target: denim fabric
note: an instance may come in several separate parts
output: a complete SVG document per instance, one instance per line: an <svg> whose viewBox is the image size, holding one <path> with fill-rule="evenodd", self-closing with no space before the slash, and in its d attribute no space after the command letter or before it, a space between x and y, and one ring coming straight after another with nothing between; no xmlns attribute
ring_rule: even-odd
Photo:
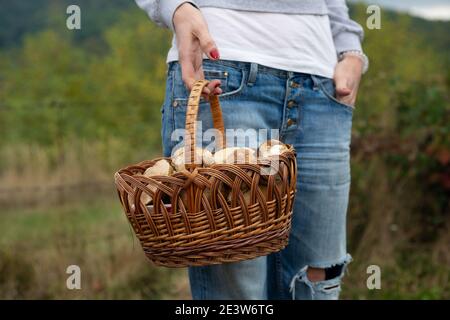
<svg viewBox="0 0 450 320"><path fill-rule="evenodd" d="M223 92L220 98L226 128L257 129L278 129L281 140L294 146L297 152L298 171L297 188L289 245L283 250L268 256L240 262L201 267L190 267L189 274L193 299L338 299L342 277L351 258L346 252L346 215L350 183L349 149L351 134L353 108L334 99L335 88L332 80L322 77L273 69L252 63L204 60L203 65L206 79L221 79ZM162 108L162 134L164 155L169 156L177 143L170 138L175 128L184 128L188 92L182 82L180 66L177 62L169 63L165 101ZM306 276L307 267L329 268L336 265L343 265L342 274L335 278L312 283ZM204 130L212 127L209 105L202 100L198 116Z"/></svg>

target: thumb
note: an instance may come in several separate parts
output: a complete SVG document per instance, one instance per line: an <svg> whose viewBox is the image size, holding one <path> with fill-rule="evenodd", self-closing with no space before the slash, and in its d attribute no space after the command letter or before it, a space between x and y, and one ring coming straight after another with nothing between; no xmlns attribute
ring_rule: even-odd
<svg viewBox="0 0 450 320"><path fill-rule="evenodd" d="M348 87L347 83L346 78L338 77L335 80L336 92L336 96L340 97L345 96L347 96L351 94L352 90Z"/></svg>
<svg viewBox="0 0 450 320"><path fill-rule="evenodd" d="M198 34L199 43L200 41L200 46L202 50L210 59L215 60L219 59L220 55L216 45L214 41L209 33L207 29L202 31Z"/></svg>

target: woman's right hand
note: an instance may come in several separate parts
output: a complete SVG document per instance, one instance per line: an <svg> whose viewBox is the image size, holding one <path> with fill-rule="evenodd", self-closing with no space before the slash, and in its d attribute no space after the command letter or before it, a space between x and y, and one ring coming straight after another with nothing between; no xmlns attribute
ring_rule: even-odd
<svg viewBox="0 0 450 320"><path fill-rule="evenodd" d="M177 43L179 56L179 62L181 66L182 76L182 80L190 92L196 80L204 79L202 64L203 57L202 54L205 53L209 59L215 60L219 59L219 52L208 30L207 24L199 9L187 2L178 7L173 16L173 21ZM211 94L219 94L223 92L220 88L220 80L213 80L203 89L203 93L206 97Z"/></svg>

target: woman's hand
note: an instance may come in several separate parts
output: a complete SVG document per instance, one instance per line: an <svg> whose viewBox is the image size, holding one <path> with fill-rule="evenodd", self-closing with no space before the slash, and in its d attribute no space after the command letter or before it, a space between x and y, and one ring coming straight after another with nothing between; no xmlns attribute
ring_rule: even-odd
<svg viewBox="0 0 450 320"><path fill-rule="evenodd" d="M334 78L336 89L336 98L343 103L349 105L354 106L356 99L363 68L363 61L357 56L348 55L336 65L335 69Z"/></svg>
<svg viewBox="0 0 450 320"><path fill-rule="evenodd" d="M178 7L174 14L173 19L179 55L179 62L181 66L182 76L182 80L190 92L196 80L204 79L202 64L202 54L205 53L209 59L215 60L219 59L219 52L214 41L209 33L206 22L199 9L189 3L185 3ZM205 97L211 94L218 94L222 93L220 87L220 80L213 80L202 90Z"/></svg>

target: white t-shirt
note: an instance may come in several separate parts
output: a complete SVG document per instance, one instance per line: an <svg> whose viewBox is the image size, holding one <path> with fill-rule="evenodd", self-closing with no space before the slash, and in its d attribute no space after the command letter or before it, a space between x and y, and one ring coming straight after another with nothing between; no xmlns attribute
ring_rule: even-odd
<svg viewBox="0 0 450 320"><path fill-rule="evenodd" d="M218 47L221 59L251 62L282 70L298 72L333 78L334 68L337 62L337 57L333 41L328 15L287 14L243 11L228 9L208 7L202 7L201 11L206 20L211 35ZM172 45L167 57L167 62L179 60L175 36L172 41Z"/></svg>

